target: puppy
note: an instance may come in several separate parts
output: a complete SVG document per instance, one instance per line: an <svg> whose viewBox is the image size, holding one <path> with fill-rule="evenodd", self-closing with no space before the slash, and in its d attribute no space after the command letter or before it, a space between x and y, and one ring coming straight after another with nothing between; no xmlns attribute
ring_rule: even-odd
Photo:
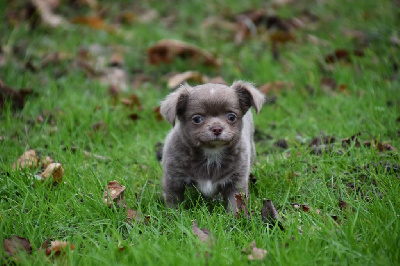
<svg viewBox="0 0 400 266"><path fill-rule="evenodd" d="M168 96L161 104L160 113L173 127L166 138L162 156L163 176L162 185L163 193L167 206L174 207L183 200L185 188L189 185L194 185L205 197L212 197L220 191L225 201L229 212L235 212L237 208L235 193L243 193L247 194L250 169L255 157L255 147L253 139L254 128L252 115L250 107L254 107L255 111L259 112L264 102L264 95L249 83L237 80L231 87L219 84L207 84L191 87L187 83Z"/></svg>

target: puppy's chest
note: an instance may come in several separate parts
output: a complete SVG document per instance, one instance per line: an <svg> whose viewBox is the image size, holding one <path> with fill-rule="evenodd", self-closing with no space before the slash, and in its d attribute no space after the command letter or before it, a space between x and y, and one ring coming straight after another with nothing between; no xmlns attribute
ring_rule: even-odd
<svg viewBox="0 0 400 266"><path fill-rule="evenodd" d="M191 173L188 178L189 183L191 183L204 195L210 197L215 195L222 188L227 184L231 182L232 171L230 158L227 158L225 153L218 151L206 151L201 158L198 158L192 162Z"/></svg>

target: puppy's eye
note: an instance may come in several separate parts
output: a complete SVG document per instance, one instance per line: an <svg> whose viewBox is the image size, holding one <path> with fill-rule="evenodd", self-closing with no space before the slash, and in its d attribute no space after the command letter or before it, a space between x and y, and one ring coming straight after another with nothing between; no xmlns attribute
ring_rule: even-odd
<svg viewBox="0 0 400 266"><path fill-rule="evenodd" d="M232 123L236 121L237 117L235 114L231 113L230 112L227 116L228 121Z"/></svg>
<svg viewBox="0 0 400 266"><path fill-rule="evenodd" d="M198 115L196 115L192 117L192 120L194 124L200 124L203 120L202 116Z"/></svg>

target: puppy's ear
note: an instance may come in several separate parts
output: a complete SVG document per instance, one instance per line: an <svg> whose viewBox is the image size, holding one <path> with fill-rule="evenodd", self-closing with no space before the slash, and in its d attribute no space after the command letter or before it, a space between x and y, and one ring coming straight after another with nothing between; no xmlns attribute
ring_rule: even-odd
<svg viewBox="0 0 400 266"><path fill-rule="evenodd" d="M261 109L263 104L265 101L265 96L250 83L242 81L236 81L232 84L231 88L236 91L237 94L239 98L240 109L241 108L245 114L251 106L253 106L257 114L260 110Z"/></svg>
<svg viewBox="0 0 400 266"><path fill-rule="evenodd" d="M165 100L161 102L160 111L161 114L173 127L175 124L176 117L184 113L188 101L190 85L185 84L180 86L177 90L167 96Z"/></svg>

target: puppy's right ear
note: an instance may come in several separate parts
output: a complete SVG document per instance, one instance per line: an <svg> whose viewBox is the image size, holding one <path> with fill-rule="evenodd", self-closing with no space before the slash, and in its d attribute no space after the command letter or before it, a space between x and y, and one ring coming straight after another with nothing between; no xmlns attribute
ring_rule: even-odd
<svg viewBox="0 0 400 266"><path fill-rule="evenodd" d="M176 117L184 113L188 101L190 85L184 84L183 84L175 91L167 96L165 100L161 102L160 111L161 114L173 127L175 124Z"/></svg>

